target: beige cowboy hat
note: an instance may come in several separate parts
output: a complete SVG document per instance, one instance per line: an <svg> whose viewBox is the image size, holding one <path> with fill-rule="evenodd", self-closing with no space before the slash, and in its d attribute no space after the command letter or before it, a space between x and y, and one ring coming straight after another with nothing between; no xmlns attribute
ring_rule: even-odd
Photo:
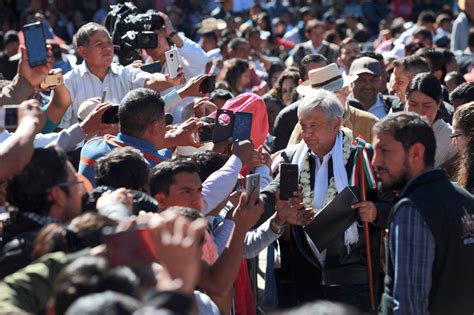
<svg viewBox="0 0 474 315"><path fill-rule="evenodd" d="M329 91L334 92L338 91L354 82L359 77L356 75L342 75L338 67L335 63L332 63L327 66L309 71L308 75L309 79L305 81L297 87L297 93L303 96L309 95L313 93L319 89L323 89Z"/></svg>
<svg viewBox="0 0 474 315"><path fill-rule="evenodd" d="M201 25L197 32L197 33L201 34L218 30L222 30L226 28L227 24L224 20L220 19L212 18L205 18L201 23Z"/></svg>

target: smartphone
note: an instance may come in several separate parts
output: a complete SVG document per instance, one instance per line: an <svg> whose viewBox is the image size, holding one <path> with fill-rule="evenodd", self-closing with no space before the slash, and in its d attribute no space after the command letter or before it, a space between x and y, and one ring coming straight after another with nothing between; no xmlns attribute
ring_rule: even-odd
<svg viewBox="0 0 474 315"><path fill-rule="evenodd" d="M28 60L30 67L34 67L42 65L47 64L48 52L46 44L46 40L43 27L41 22L36 22L30 24L24 25L23 30L28 56Z"/></svg>
<svg viewBox="0 0 474 315"><path fill-rule="evenodd" d="M52 89L62 84L63 82L63 77L61 72L55 72L57 73L49 74L48 74L46 78L40 83L40 88L44 90L47 89Z"/></svg>
<svg viewBox="0 0 474 315"><path fill-rule="evenodd" d="M116 106L114 103L114 105L105 111L102 117L102 123L107 124L118 124L119 120L118 119L118 111L119 107L118 103Z"/></svg>
<svg viewBox="0 0 474 315"><path fill-rule="evenodd" d="M202 81L199 88L200 92L205 94L208 93L209 93L215 90L216 76L208 76L207 78Z"/></svg>
<svg viewBox="0 0 474 315"><path fill-rule="evenodd" d="M233 136L234 112L230 110L224 109L218 109L216 115L216 120L214 124L214 128L212 140L213 143L218 143L224 141Z"/></svg>
<svg viewBox="0 0 474 315"><path fill-rule="evenodd" d="M251 131L252 125L252 113L238 112L234 115L233 135L232 133L232 136L233 140L250 140Z"/></svg>
<svg viewBox="0 0 474 315"><path fill-rule="evenodd" d="M246 176L246 189L247 201L250 197L250 196L255 189L256 191L257 197L260 193L260 174L251 174Z"/></svg>
<svg viewBox="0 0 474 315"><path fill-rule="evenodd" d="M141 266L148 265L154 262L158 261L158 254L152 238L152 231L148 229L138 229L115 233L105 234L106 249L108 261L112 267L121 265L132 266Z"/></svg>
<svg viewBox="0 0 474 315"><path fill-rule="evenodd" d="M287 200L292 197L294 192L298 190L298 164L282 163L280 166L280 200Z"/></svg>
<svg viewBox="0 0 474 315"><path fill-rule="evenodd" d="M176 49L173 49L166 51L165 54L166 63L170 77L173 78L177 77L179 69L180 63L179 65L178 53Z"/></svg>
<svg viewBox="0 0 474 315"><path fill-rule="evenodd" d="M158 73L161 71L162 67L160 62L158 61L156 62L155 62L143 65L141 68L141 70L142 70L149 73Z"/></svg>
<svg viewBox="0 0 474 315"><path fill-rule="evenodd" d="M213 138L214 124L206 124L204 125L198 129L199 141L201 143L211 142Z"/></svg>
<svg viewBox="0 0 474 315"><path fill-rule="evenodd" d="M18 124L18 109L19 105L5 105L0 107L0 128L15 129L17 128Z"/></svg>

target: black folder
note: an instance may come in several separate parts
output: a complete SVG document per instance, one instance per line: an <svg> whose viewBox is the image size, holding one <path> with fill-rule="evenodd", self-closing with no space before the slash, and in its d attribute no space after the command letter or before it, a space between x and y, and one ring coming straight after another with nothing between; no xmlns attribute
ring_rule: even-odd
<svg viewBox="0 0 474 315"><path fill-rule="evenodd" d="M313 221L304 227L305 231L316 246L320 252L326 249L333 240L340 235L357 220L357 209L352 209L351 206L359 201L358 199L350 187L346 187L327 205L316 215Z"/></svg>

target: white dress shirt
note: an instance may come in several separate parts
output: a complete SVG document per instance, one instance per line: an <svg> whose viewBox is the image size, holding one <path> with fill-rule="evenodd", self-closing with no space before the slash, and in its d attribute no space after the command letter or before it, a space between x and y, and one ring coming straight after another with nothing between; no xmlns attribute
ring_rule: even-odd
<svg viewBox="0 0 474 315"><path fill-rule="evenodd" d="M380 119L384 118L387 114L384 103L383 98L381 94L378 94L377 97L376 102L369 108L368 112L374 115L379 119Z"/></svg>
<svg viewBox="0 0 474 315"><path fill-rule="evenodd" d="M70 93L72 102L70 106L63 117L59 127L66 128L77 122L77 115L79 107L85 100L94 97L102 97L103 92L106 91L106 95L105 100L113 103L118 104L128 92L136 88L144 87L146 80L152 75L137 68L130 66L124 67L118 64L112 63L106 76L103 81L91 72L84 61L84 62L64 76L64 83Z"/></svg>

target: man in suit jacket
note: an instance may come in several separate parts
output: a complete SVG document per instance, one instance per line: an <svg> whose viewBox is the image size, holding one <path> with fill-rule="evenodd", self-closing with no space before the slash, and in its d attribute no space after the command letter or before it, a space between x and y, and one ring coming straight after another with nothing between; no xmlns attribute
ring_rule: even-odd
<svg viewBox="0 0 474 315"><path fill-rule="evenodd" d="M276 275L279 282L279 292L280 307L288 307L318 299L338 300L355 306L363 310L369 310L370 304L364 231L362 225L354 221L349 228L331 241L327 248L317 248L302 227L290 225L288 231L286 240L280 240L281 267ZM287 161L298 165L301 191L290 203L295 207L312 208L316 213L330 202L336 195L349 185L348 180L351 176L353 159L356 150L351 149L352 135L351 130L341 129L344 109L333 93L320 89L302 99L298 109L298 116L303 132L303 141L283 153ZM360 217L360 221L371 223L371 248L375 276L379 271L378 256L380 244L380 234L385 225L391 203L377 203L367 201L354 204L353 207ZM262 193L261 197L265 204L265 212L261 219L265 219L273 214L281 177L277 176ZM379 192L374 189L368 191L367 200L374 200Z"/></svg>
<svg viewBox="0 0 474 315"><path fill-rule="evenodd" d="M314 19L308 22L305 28L305 34L308 40L306 42L296 45L290 53L290 56L286 63L297 67L303 58L303 57L309 54L320 54L326 57L329 63L337 62L336 61L339 55L339 48L337 45L327 42L324 38L325 26L323 22Z"/></svg>

